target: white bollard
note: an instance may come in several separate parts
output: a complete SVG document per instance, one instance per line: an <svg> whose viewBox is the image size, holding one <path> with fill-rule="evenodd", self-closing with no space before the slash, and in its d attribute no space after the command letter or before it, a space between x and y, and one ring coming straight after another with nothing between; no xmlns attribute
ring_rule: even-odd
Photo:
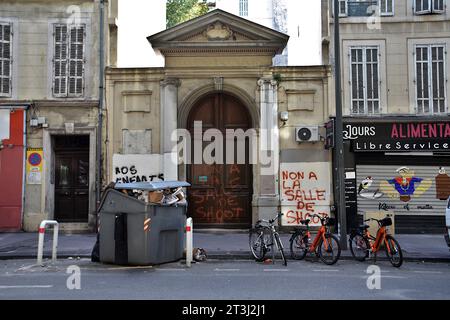
<svg viewBox="0 0 450 320"><path fill-rule="evenodd" d="M193 222L192 218L188 218L186 222L186 263L187 267L191 267L191 263L193 259Z"/></svg>
<svg viewBox="0 0 450 320"><path fill-rule="evenodd" d="M59 226L58 222L54 220L43 220L40 225L39 228L38 249L37 259L37 263L38 265L42 265L43 255L44 237L45 233L45 229L47 225L52 225L54 226L52 255L52 262L56 262L57 256L57 248L58 240Z"/></svg>

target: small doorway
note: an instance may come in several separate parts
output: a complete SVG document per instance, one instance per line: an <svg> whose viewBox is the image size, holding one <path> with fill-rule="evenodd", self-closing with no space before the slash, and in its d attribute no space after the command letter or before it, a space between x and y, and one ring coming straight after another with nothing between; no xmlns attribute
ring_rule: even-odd
<svg viewBox="0 0 450 320"><path fill-rule="evenodd" d="M189 190L188 197L188 215L193 218L198 228L247 228L251 226L252 208L251 204L253 184L252 173L252 166L249 160L249 140L245 144L245 164L239 164L235 161L232 165L226 163L226 149L223 150L224 164L192 164L188 166L188 180L192 186ZM251 119L247 109L239 99L225 93L217 92L204 97L197 102L190 112L188 119L188 129L195 140L199 138L194 136L194 121L202 121L203 132L209 129L218 129L225 138L226 129L241 129L245 131L251 127ZM234 156L236 161L238 151L235 146ZM208 143L203 142L203 149ZM223 147L227 146L224 140ZM194 148L195 141L191 147ZM195 154L193 149L191 154Z"/></svg>
<svg viewBox="0 0 450 320"><path fill-rule="evenodd" d="M56 220L60 222L88 222L89 202L89 135L75 135L73 136L54 136L53 138L55 157L55 210L54 215Z"/></svg>

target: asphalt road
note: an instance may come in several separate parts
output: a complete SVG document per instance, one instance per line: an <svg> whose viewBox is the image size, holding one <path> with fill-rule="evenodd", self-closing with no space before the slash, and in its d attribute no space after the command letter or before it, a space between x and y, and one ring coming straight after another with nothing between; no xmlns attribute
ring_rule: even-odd
<svg viewBox="0 0 450 320"><path fill-rule="evenodd" d="M339 261L335 266L326 266L320 262L304 261L290 261L286 268L278 261L274 264L266 264L249 261L209 261L195 264L189 269L181 262L145 267L123 267L93 263L86 259L76 260L59 260L56 264L43 267L33 265L34 260L8 260L0 261L0 299L65 299L122 299L207 300L211 299L226 300L244 299L259 300L348 299L450 299L450 263L425 263L407 262L399 269L394 268L387 262L381 261L376 264L382 273L378 281L370 281L372 285L380 285L381 289L368 289L367 283L369 275L366 269L372 264L349 261ZM79 266L81 274L78 282L73 273L67 273L68 267L74 265ZM76 289L69 290L67 286L67 282ZM75 288L79 283L80 289Z"/></svg>

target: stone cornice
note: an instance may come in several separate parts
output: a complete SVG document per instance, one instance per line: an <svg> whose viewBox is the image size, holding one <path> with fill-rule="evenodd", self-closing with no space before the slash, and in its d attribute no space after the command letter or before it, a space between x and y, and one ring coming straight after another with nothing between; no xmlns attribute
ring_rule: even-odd
<svg viewBox="0 0 450 320"><path fill-rule="evenodd" d="M32 104L38 107L77 107L94 108L99 106L99 100L25 100L27 101L19 100L0 100L0 104L5 106L9 104L13 105L26 104Z"/></svg>

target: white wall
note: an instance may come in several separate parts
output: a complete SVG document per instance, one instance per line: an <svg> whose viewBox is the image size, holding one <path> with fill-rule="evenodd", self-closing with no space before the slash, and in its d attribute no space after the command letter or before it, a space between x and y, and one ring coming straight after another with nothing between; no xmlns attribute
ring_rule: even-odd
<svg viewBox="0 0 450 320"><path fill-rule="evenodd" d="M318 65L322 64L321 29L321 0L287 0L288 10L288 33L290 37L288 44L288 65Z"/></svg>
<svg viewBox="0 0 450 320"><path fill-rule="evenodd" d="M157 56L146 38L155 33L165 30L166 22L166 0L119 0L118 29L118 67L153 67L164 66L164 60L162 56Z"/></svg>
<svg viewBox="0 0 450 320"><path fill-rule="evenodd" d="M321 41L321 0L284 0L287 7L287 27L290 38L288 45L288 65L292 66L297 65L318 65L322 64ZM249 16L245 18L268 27L273 28L273 0L248 0L249 12ZM234 14L239 15L239 0L217 0L215 7Z"/></svg>

